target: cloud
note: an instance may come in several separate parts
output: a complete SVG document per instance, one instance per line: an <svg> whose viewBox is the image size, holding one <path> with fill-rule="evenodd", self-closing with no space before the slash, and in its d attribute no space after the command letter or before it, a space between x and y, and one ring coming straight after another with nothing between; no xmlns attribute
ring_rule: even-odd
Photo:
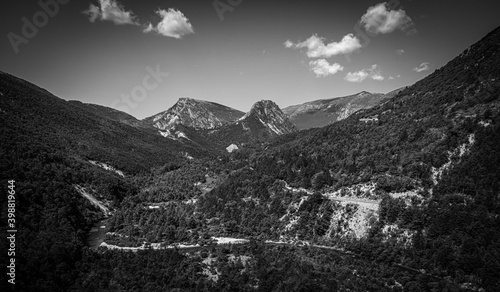
<svg viewBox="0 0 500 292"><path fill-rule="evenodd" d="M411 35L417 31L414 29L410 29L414 24L410 17L406 13L403 9L395 10L388 10L387 4L388 3L384 2L368 8L367 12L362 16L360 22L364 27L366 31L376 34L386 34L394 32L397 29L407 32Z"/></svg>
<svg viewBox="0 0 500 292"><path fill-rule="evenodd" d="M180 39L185 35L194 33L194 30L188 18L186 18L182 12L175 9L170 8L167 10L159 9L155 12L163 19L154 27L150 22L147 26L143 31L144 33L155 32L164 36Z"/></svg>
<svg viewBox="0 0 500 292"><path fill-rule="evenodd" d="M395 51L397 52L396 53L399 55L403 55L405 53L404 49L399 49Z"/></svg>
<svg viewBox="0 0 500 292"><path fill-rule="evenodd" d="M119 3L115 0L99 0L99 7L93 4L90 4L89 8L82 12L89 16L89 21L93 23L98 19L102 21L111 21L117 25L131 24L132 25L139 25L137 18L132 11L125 11L124 7Z"/></svg>
<svg viewBox="0 0 500 292"><path fill-rule="evenodd" d="M399 74L395 76L395 77L391 75L391 77L390 75L388 79L391 80L393 80L397 78L401 78L401 75Z"/></svg>
<svg viewBox="0 0 500 292"><path fill-rule="evenodd" d="M381 81L385 79L381 74L380 70L376 64L374 64L369 68L363 69L359 71L355 72L348 72L344 79L349 82L361 82L368 78L370 78L377 81Z"/></svg>
<svg viewBox="0 0 500 292"><path fill-rule="evenodd" d="M295 44L289 40L285 41L284 45L288 48L307 48L307 56L311 58L328 58L336 55L343 54L347 54L357 50L362 47L360 43L359 39L352 34L345 35L340 42L333 42L326 44L324 42L325 38L319 37L315 34L303 42L300 42Z"/></svg>
<svg viewBox="0 0 500 292"><path fill-rule="evenodd" d="M374 80L379 81L383 81L385 79L381 74L377 73L372 75L371 74L371 78Z"/></svg>
<svg viewBox="0 0 500 292"><path fill-rule="evenodd" d="M316 75L316 77L327 77L325 76L333 75L344 69L341 65L337 63L331 64L326 60L324 59L317 59L319 60L314 60L309 62L310 67L311 65L311 69Z"/></svg>
<svg viewBox="0 0 500 292"><path fill-rule="evenodd" d="M412 71L418 72L418 73L429 70L430 68L430 63L428 62L424 62L422 63L418 66L412 69Z"/></svg>

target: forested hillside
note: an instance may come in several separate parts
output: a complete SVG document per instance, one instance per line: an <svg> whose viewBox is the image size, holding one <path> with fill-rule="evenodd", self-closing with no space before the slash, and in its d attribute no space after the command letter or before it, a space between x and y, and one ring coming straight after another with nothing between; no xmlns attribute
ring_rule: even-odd
<svg viewBox="0 0 500 292"><path fill-rule="evenodd" d="M77 191L78 186L88 190L112 210L118 207L123 199L137 193L138 189L130 178L138 173L149 172L152 167L177 168L187 162L184 154L208 156L205 150L165 139L152 130L134 126L119 121L121 116L133 122L133 117L118 113L115 117L110 117L103 108L86 106L65 101L34 85L5 73L0 73L0 160L0 176L4 187L9 179L14 181L16 195L17 243L16 258L18 267L17 278L19 291L62 291L71 286L79 275L78 264L85 252L87 233L95 221L105 215ZM7 213L2 212L2 230L6 230ZM1 196L2 210L7 210L7 196ZM6 274L2 272L2 286L6 283ZM9 242L2 241L3 248ZM7 254L1 253L4 260Z"/></svg>
<svg viewBox="0 0 500 292"><path fill-rule="evenodd" d="M40 143L76 156L107 163L128 173L136 173L149 170L153 166L177 160L182 156L181 152L189 151L191 155L205 156L207 153L201 149L175 141L165 139L154 130L129 125L126 121L133 122L134 118L110 109L107 114L103 107L89 105L85 106L77 102L67 102L36 86L6 73L0 73L0 79L1 91L2 95L0 100L1 116L3 120L2 131L10 131L3 137L19 137L3 143L14 143L19 140L24 143ZM8 151L14 151L16 147L10 147Z"/></svg>
<svg viewBox="0 0 500 292"><path fill-rule="evenodd" d="M438 276L450 276L457 281L469 281L493 291L499 287L498 277L492 276L500 273L500 263L497 256L500 249L500 207L499 202L500 164L500 29L497 29L455 59L426 78L407 88L383 105L356 114L345 120L324 128L313 130L283 144L276 142L266 151L248 155L248 168L234 173L219 187L203 198L201 208L210 215L219 218L223 224L238 226L238 233L248 235L264 234L276 239L305 239L323 243L338 244L369 257L429 271ZM362 204L344 204L361 201L368 206L365 210Z"/></svg>

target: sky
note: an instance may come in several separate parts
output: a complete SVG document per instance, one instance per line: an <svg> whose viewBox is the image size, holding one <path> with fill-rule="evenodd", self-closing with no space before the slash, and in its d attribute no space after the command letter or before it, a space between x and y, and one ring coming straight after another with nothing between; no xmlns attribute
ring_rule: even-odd
<svg viewBox="0 0 500 292"><path fill-rule="evenodd" d="M193 0L134 1L130 0L4 0L0 5L0 70L32 82L66 100L78 100L119 109L141 119L170 108L181 96L220 103L247 112L256 101L267 99L275 101L281 108L314 100L338 97L365 91L384 93L413 84L447 63L500 24L500 0L461 1L451 0L429 1L392 0L387 2L342 0L325 1Z"/></svg>

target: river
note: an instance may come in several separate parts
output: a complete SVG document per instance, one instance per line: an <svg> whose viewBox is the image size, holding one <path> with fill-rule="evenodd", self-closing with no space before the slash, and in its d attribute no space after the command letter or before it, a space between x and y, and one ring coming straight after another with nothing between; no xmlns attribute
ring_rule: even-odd
<svg viewBox="0 0 500 292"><path fill-rule="evenodd" d="M87 245L91 248L95 250L97 249L104 240L107 230L106 225L107 219L103 219L103 220L98 221L92 228L89 232L87 239Z"/></svg>

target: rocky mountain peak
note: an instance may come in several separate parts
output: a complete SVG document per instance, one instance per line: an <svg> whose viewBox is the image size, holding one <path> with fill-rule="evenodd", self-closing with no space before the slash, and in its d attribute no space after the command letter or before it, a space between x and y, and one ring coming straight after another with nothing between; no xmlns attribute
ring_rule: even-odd
<svg viewBox="0 0 500 292"><path fill-rule="evenodd" d="M182 97L178 99L178 100L174 106L174 107L179 106L183 106L188 105L192 106L205 103L209 103L207 101L199 100L187 97Z"/></svg>
<svg viewBox="0 0 500 292"><path fill-rule="evenodd" d="M290 133L297 131L296 127L281 110L278 105L274 102L270 100L262 100L257 102L253 105L251 109L245 116L240 119L240 121L256 120L268 129L270 133L278 135Z"/></svg>
<svg viewBox="0 0 500 292"><path fill-rule="evenodd" d="M272 115L276 115L283 114L281 110L278 105L274 102L270 100L262 100L257 102L253 105L251 109L245 116L256 115L260 117L266 117Z"/></svg>
<svg viewBox="0 0 500 292"><path fill-rule="evenodd" d="M167 110L144 120L161 130L170 129L176 125L181 124L189 127L201 129L213 129L221 126L236 120L244 114L244 113L232 108L215 103L186 97L182 97L170 108Z"/></svg>

